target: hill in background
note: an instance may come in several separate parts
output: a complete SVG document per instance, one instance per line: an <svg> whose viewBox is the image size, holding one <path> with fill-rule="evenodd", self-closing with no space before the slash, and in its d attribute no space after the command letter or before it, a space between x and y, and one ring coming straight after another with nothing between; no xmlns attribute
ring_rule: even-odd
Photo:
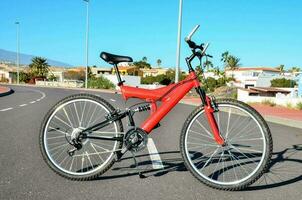
<svg viewBox="0 0 302 200"><path fill-rule="evenodd" d="M16 62L16 52L4 50L5 49L0 49L0 61L8 61L14 63ZM36 56L32 55L20 53L20 64L22 64L27 65L31 63L31 59ZM73 65L70 65L70 64L46 58L49 65L54 66L70 67Z"/></svg>

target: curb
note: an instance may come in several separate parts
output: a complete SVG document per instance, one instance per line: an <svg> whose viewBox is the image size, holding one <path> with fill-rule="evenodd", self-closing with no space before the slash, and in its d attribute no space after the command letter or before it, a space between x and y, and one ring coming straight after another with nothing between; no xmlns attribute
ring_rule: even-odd
<svg viewBox="0 0 302 200"><path fill-rule="evenodd" d="M277 117L268 115L263 115L261 114L264 118L266 121L274 123L279 124L286 126L302 129L302 121L295 120L284 118ZM198 104L191 102L187 102L183 100L181 100L180 103L193 106L198 106Z"/></svg>
<svg viewBox="0 0 302 200"><path fill-rule="evenodd" d="M9 89L5 92L1 93L0 92L0 97L6 96L11 94L14 93L14 90L10 89L12 88L4 87L5 88Z"/></svg>

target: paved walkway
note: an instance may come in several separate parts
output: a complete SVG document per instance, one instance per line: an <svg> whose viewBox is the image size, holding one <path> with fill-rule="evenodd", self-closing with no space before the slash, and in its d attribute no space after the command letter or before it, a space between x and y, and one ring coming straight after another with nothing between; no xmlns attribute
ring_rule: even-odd
<svg viewBox="0 0 302 200"><path fill-rule="evenodd" d="M283 107L278 107L280 106L275 107L259 104L253 104L252 107L253 107L259 112L263 115L273 116L283 118L295 120L299 120L302 124L302 110L298 110L290 109Z"/></svg>

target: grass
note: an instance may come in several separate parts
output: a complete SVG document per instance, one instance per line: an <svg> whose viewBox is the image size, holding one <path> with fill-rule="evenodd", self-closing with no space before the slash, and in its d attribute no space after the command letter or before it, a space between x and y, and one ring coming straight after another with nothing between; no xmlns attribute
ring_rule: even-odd
<svg viewBox="0 0 302 200"><path fill-rule="evenodd" d="M276 103L274 101L267 99L266 99L261 102L261 103L265 105L271 106L272 107L276 106Z"/></svg>

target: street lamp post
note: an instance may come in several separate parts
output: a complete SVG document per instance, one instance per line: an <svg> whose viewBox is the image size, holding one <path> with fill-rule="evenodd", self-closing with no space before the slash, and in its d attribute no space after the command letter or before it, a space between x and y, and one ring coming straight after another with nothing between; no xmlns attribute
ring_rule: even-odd
<svg viewBox="0 0 302 200"><path fill-rule="evenodd" d="M87 10L86 15L86 63L85 78L85 87L87 90L88 84L88 47L89 43L88 39L89 33L89 0L82 0L86 2L86 6Z"/></svg>
<svg viewBox="0 0 302 200"><path fill-rule="evenodd" d="M19 30L20 22L16 21L18 22L15 22L15 23L17 27L17 31L16 29L17 35L17 54L16 59L17 57L16 61L17 65L17 84L19 84L19 70L20 60L19 55L20 51L19 38Z"/></svg>
<svg viewBox="0 0 302 200"><path fill-rule="evenodd" d="M182 19L182 8L183 0L179 0L179 8L178 25L178 30L177 45L176 60L175 77L175 82L176 84L179 80L180 63L180 56L181 40L181 35Z"/></svg>

